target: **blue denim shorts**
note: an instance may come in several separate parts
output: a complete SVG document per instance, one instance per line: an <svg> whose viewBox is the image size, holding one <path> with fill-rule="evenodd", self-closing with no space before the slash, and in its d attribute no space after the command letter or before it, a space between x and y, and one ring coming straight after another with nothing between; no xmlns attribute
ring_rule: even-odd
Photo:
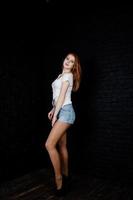
<svg viewBox="0 0 133 200"><path fill-rule="evenodd" d="M74 109L72 104L67 104L63 106L60 110L57 115L57 119L60 121L67 122L65 123L73 124L75 120L76 117Z"/></svg>

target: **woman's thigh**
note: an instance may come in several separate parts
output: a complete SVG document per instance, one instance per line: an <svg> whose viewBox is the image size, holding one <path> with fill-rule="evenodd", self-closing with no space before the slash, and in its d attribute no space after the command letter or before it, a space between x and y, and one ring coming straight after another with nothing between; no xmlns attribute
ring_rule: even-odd
<svg viewBox="0 0 133 200"><path fill-rule="evenodd" d="M63 135L61 137L58 142L60 148L61 147L66 146L67 142L67 132L65 131Z"/></svg>
<svg viewBox="0 0 133 200"><path fill-rule="evenodd" d="M57 143L63 136L66 132L66 131L71 125L72 124L65 123L58 120L57 120L52 128L48 137L47 142L49 142L53 144L54 145L58 144Z"/></svg>

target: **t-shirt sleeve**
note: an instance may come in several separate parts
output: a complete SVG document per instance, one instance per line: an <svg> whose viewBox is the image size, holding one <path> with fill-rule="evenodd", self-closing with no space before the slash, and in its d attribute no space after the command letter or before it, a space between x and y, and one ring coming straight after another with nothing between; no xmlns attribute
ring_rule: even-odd
<svg viewBox="0 0 133 200"><path fill-rule="evenodd" d="M62 78L62 83L64 81L68 81L70 85L71 83L71 74L64 74Z"/></svg>

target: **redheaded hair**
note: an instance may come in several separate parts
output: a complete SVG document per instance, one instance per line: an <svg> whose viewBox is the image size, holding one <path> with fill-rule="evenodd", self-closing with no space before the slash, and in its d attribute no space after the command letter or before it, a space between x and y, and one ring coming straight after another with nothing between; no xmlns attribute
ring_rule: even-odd
<svg viewBox="0 0 133 200"><path fill-rule="evenodd" d="M70 53L67 55L73 55L75 59L74 65L71 71L73 74L73 87L72 91L76 92L79 88L81 80L81 67L79 58L77 54L75 53Z"/></svg>

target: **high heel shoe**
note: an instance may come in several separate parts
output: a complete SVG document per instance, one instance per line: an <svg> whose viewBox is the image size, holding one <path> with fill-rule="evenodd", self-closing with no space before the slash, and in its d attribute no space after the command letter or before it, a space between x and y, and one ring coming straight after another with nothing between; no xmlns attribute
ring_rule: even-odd
<svg viewBox="0 0 133 200"><path fill-rule="evenodd" d="M64 186L66 193L67 193L70 187L70 177L63 174L63 180Z"/></svg>
<svg viewBox="0 0 133 200"><path fill-rule="evenodd" d="M60 196L65 196L66 193L65 192L63 188L59 188L61 189L56 189L55 194L57 195L55 196L62 197Z"/></svg>
<svg viewBox="0 0 133 200"><path fill-rule="evenodd" d="M57 189L56 187L55 194L56 196L60 197L65 195L66 193L65 188L63 175L61 179L62 179L62 185L60 189Z"/></svg>

